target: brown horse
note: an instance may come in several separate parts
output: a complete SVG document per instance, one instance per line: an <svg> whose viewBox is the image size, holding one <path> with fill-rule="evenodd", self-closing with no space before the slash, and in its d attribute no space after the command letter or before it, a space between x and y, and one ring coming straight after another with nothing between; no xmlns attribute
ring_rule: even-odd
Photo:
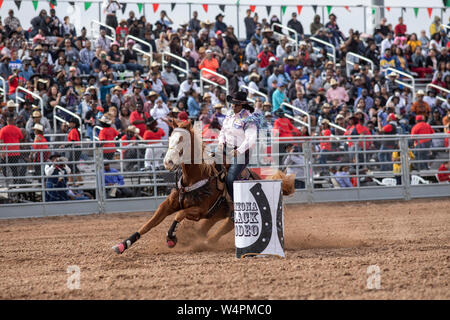
<svg viewBox="0 0 450 320"><path fill-rule="evenodd" d="M116 253L121 254L143 235L161 223L167 216L175 214L175 218L167 234L166 240L169 247L174 247L177 242L176 231L179 224L185 219L197 221L201 219L206 219L199 230L200 235L206 236L211 227L221 220L226 220L215 233L208 237L207 241L211 243L217 242L221 237L233 229L234 223L230 216L233 207L229 201L224 201L225 187L221 180L221 173L217 170L213 161L205 162L202 157L204 150L200 135L196 135L190 123L182 123L174 122L174 129L169 139L169 147L164 162L166 169L172 171L181 168L181 176L167 198L158 208L150 220L143 225L140 229L122 242L113 247ZM279 171L274 179L282 179L283 194L288 195L294 192L293 176L286 176ZM253 173L253 179L260 179L257 175Z"/></svg>

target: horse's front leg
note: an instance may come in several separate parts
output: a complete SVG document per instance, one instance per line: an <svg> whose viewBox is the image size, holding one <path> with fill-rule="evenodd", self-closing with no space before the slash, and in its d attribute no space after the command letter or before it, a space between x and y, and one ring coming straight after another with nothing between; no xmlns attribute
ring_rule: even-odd
<svg viewBox="0 0 450 320"><path fill-rule="evenodd" d="M154 214L151 219L146 222L138 231L134 233L129 237L120 243L114 246L113 249L116 253L121 254L127 249L143 235L158 225L169 215L173 214L179 210L179 206L178 202L173 200L176 198L176 194L171 194L159 207Z"/></svg>
<svg viewBox="0 0 450 320"><path fill-rule="evenodd" d="M190 208L183 209L178 211L173 222L168 231L166 239L169 248L173 248L177 242L176 232L179 225L182 221L186 218L190 220L198 221L202 215L206 213L204 208L198 207L188 207Z"/></svg>

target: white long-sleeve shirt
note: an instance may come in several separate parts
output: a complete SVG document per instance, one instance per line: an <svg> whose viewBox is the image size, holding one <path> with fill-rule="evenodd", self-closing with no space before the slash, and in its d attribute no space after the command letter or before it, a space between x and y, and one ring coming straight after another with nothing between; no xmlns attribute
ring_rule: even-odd
<svg viewBox="0 0 450 320"><path fill-rule="evenodd" d="M229 146L237 147L237 150L241 155L251 148L256 144L257 136L257 128L256 124L249 122L245 123L243 120L250 116L250 112L246 109L242 109L237 115L231 109L228 114L224 120L223 125L221 131L219 135L219 144L225 144L225 143Z"/></svg>

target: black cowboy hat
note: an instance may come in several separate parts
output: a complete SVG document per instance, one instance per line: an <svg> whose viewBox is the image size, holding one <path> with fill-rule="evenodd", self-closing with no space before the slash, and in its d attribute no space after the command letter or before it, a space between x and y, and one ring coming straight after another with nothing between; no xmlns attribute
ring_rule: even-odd
<svg viewBox="0 0 450 320"><path fill-rule="evenodd" d="M215 20L218 20L219 17L224 17L224 15L220 13L215 17Z"/></svg>
<svg viewBox="0 0 450 320"><path fill-rule="evenodd" d="M158 120L154 119L151 115L148 119L147 117L145 124L147 125L151 125L157 121Z"/></svg>
<svg viewBox="0 0 450 320"><path fill-rule="evenodd" d="M242 107L248 110L253 113L254 111L254 109L252 105L247 99L247 93L243 91L238 91L238 92L232 95L227 95L227 102L234 104L238 104L242 105Z"/></svg>

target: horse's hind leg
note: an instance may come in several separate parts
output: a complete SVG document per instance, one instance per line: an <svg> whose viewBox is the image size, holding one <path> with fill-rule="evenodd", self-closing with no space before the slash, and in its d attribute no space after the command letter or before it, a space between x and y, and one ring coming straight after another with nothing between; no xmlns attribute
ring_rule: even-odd
<svg viewBox="0 0 450 320"><path fill-rule="evenodd" d="M151 219L146 222L138 231L134 233L129 237L120 243L114 246L113 249L116 253L121 254L127 249L143 235L161 223L168 215L172 214L178 210L178 205L174 210L172 206L172 202L170 198L168 198L161 204L154 214Z"/></svg>

